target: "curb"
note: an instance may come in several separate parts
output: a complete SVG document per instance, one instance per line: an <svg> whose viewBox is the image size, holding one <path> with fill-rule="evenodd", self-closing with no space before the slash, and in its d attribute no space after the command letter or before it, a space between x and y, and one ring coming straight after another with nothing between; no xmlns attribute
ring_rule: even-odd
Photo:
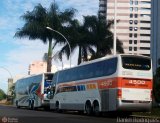
<svg viewBox="0 0 160 123"><path fill-rule="evenodd" d="M152 116L146 116L134 115L129 115L132 117L144 118L148 118L152 119L150 118L155 119L159 119L160 121L160 117Z"/></svg>

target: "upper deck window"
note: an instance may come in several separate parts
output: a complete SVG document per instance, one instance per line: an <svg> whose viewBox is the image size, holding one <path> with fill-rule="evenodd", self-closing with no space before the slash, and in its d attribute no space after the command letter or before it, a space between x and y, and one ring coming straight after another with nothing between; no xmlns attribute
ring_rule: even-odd
<svg viewBox="0 0 160 123"><path fill-rule="evenodd" d="M59 83L66 82L74 81L79 80L95 78L100 77L107 76L111 75L115 73L117 69L117 60L119 60L115 57L116 58L112 58L100 61L93 63L88 64L81 66L77 66L77 67L66 70L60 71L59 75L58 80Z"/></svg>

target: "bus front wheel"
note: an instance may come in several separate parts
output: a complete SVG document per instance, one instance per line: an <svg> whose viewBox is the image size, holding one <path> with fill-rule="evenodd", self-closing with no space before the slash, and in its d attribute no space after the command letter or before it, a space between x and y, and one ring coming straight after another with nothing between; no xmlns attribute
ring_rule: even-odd
<svg viewBox="0 0 160 123"><path fill-rule="evenodd" d="M61 110L60 110L59 106L60 108L59 103L57 100L55 108L56 112L61 113L63 111Z"/></svg>
<svg viewBox="0 0 160 123"><path fill-rule="evenodd" d="M16 101L16 107L19 108L21 107L18 105L18 101Z"/></svg>

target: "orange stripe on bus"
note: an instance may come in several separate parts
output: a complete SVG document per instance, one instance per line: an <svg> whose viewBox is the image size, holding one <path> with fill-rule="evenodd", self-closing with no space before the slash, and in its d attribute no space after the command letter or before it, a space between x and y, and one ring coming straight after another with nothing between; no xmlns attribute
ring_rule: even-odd
<svg viewBox="0 0 160 123"><path fill-rule="evenodd" d="M96 89L96 84L97 84L99 89L103 89L116 88L135 88L148 89L152 89L152 84L153 84L151 79L135 78L126 78L120 77L116 77L114 78L109 78L97 80L86 81L78 82L73 81L73 82L64 83L60 83L59 86L73 86L81 84L86 84L87 89Z"/></svg>
<svg viewBox="0 0 160 123"><path fill-rule="evenodd" d="M122 78L121 80L122 86L122 88L135 88L148 89L152 89L152 84L153 84L152 80L140 79L129 78L129 79Z"/></svg>

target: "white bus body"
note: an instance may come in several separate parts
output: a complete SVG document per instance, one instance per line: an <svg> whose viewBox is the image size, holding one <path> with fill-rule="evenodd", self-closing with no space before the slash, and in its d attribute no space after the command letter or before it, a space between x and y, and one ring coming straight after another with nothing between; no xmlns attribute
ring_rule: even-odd
<svg viewBox="0 0 160 123"><path fill-rule="evenodd" d="M152 69L151 60L147 57L143 56L125 55L116 55L116 56L100 58L100 59L88 62L80 65L73 68L64 70L57 72L53 78L52 84L53 96L50 102L50 108L58 110L74 110L85 111L89 114L93 112L95 113L113 111L149 111L151 107L151 103L152 101L151 97L152 87Z"/></svg>
<svg viewBox="0 0 160 123"><path fill-rule="evenodd" d="M42 73L42 74L27 76L29 77L22 78L18 80L17 80L15 88L16 93L16 97L15 100L17 108L22 107L27 107L31 109L32 109L40 107L49 107L49 100L47 96L48 92L47 92L49 88L51 85L52 80L53 76L53 73Z"/></svg>

